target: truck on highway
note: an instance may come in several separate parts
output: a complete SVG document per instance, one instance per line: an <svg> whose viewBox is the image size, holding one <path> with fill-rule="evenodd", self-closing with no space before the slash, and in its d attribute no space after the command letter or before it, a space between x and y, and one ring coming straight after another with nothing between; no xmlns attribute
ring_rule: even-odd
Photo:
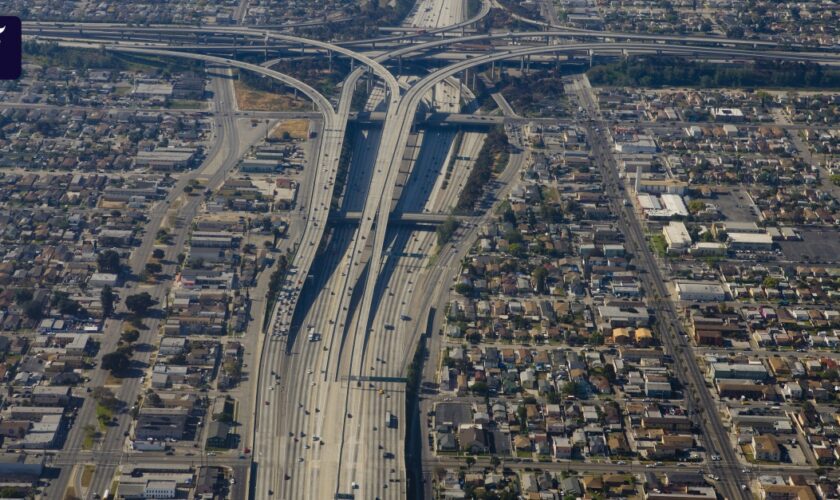
<svg viewBox="0 0 840 500"><path fill-rule="evenodd" d="M393 414L389 411L387 411L385 417L385 426L388 428L396 428L396 419Z"/></svg>
<svg viewBox="0 0 840 500"><path fill-rule="evenodd" d="M321 336L320 335L320 334L315 332L315 328L310 326L308 334L308 341L313 342L319 341Z"/></svg>

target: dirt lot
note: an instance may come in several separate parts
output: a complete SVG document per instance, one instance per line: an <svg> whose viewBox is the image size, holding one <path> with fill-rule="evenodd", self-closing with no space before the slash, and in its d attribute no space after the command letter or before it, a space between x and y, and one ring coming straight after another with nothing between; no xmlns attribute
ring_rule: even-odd
<svg viewBox="0 0 840 500"><path fill-rule="evenodd" d="M239 81L235 81L234 84L238 108L244 111L293 111L308 110L311 106L306 100L287 94L280 94L258 91Z"/></svg>
<svg viewBox="0 0 840 500"><path fill-rule="evenodd" d="M296 119L292 120L280 120L272 131L270 135L272 138L279 139L283 138L284 133L288 132L292 139L303 140L308 139L309 125L309 120L303 119Z"/></svg>

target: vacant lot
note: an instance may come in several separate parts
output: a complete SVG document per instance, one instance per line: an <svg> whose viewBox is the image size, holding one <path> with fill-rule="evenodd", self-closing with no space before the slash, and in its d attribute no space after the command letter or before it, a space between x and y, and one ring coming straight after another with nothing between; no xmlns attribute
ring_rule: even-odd
<svg viewBox="0 0 840 500"><path fill-rule="evenodd" d="M306 110L310 109L310 104L306 100L298 98L288 94L280 94L256 90L244 83L239 81L235 81L234 85L238 108L244 111L293 111Z"/></svg>
<svg viewBox="0 0 840 500"><path fill-rule="evenodd" d="M271 133L271 137L277 139L282 139L286 132L292 139L303 140L307 139L309 130L309 120L303 119L295 119L293 120L282 120L277 124Z"/></svg>

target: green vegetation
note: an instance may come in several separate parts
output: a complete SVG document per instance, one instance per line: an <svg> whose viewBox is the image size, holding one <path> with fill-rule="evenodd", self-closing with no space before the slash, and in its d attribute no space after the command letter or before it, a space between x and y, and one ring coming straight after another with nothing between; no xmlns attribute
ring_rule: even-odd
<svg viewBox="0 0 840 500"><path fill-rule="evenodd" d="M168 108L179 109L194 109L192 110L202 109L204 105L202 101L186 99L175 99L168 103Z"/></svg>
<svg viewBox="0 0 840 500"><path fill-rule="evenodd" d="M54 43L27 41L23 47L25 62L39 64L46 67L54 67L71 68L78 71L93 69L105 69L123 71L159 71L165 74L170 74L188 71L203 71L203 63L197 61L130 54L125 54L93 49L61 47Z"/></svg>
<svg viewBox="0 0 840 500"><path fill-rule="evenodd" d="M436 231L437 239L437 243L439 247L442 247L449 242L459 226L459 222L450 215L444 223L437 227Z"/></svg>
<svg viewBox="0 0 840 500"><path fill-rule="evenodd" d="M155 303L155 302L147 291L137 294L128 296L125 300L126 308L138 317L144 316Z"/></svg>
<svg viewBox="0 0 840 500"><path fill-rule="evenodd" d="M665 257L667 253L667 243L665 239L664 235L658 233L650 235L649 242L651 248L657 255L661 257Z"/></svg>
<svg viewBox="0 0 840 500"><path fill-rule="evenodd" d="M139 331L133 328L125 331L121 334L121 341L129 344L135 342L139 339Z"/></svg>
<svg viewBox="0 0 840 500"><path fill-rule="evenodd" d="M528 75L513 76L503 73L497 87L516 112L528 116L541 116L544 110L555 113L546 106L556 106L564 98L564 86L560 75L546 72L532 72Z"/></svg>
<svg viewBox="0 0 840 500"><path fill-rule="evenodd" d="M458 130L453 141L453 143L450 149L452 153L449 158L449 160L444 173L444 180L442 184L442 189L446 189L456 161L457 161L463 140L463 130Z"/></svg>
<svg viewBox="0 0 840 500"><path fill-rule="evenodd" d="M284 277L289 265L286 255L280 255L277 260L276 267L270 278L268 289L266 293L266 304L265 314L263 320L263 327L264 329L269 320L278 294L282 285Z"/></svg>
<svg viewBox="0 0 840 500"><path fill-rule="evenodd" d="M121 267L119 254L113 250L107 250L97 255L97 265L100 272L118 274L120 271Z"/></svg>
<svg viewBox="0 0 840 500"><path fill-rule="evenodd" d="M309 59L299 59L278 61L272 68L283 73L295 75L298 79L307 83L326 96L333 96L338 94L339 90L337 86L343 79L345 74L349 71L349 64L337 58L333 58L331 71L329 57L316 57ZM290 93L296 91L277 80L247 71L239 71L239 80L250 88L266 92L281 93Z"/></svg>
<svg viewBox="0 0 840 500"><path fill-rule="evenodd" d="M107 423L111 421L113 417L113 412L107 408L100 404L97 404L96 409L96 413L97 419L100 425L100 428L104 428L107 424Z"/></svg>
<svg viewBox="0 0 840 500"><path fill-rule="evenodd" d="M593 84L615 86L627 86L658 87L669 86L710 87L749 87L780 88L795 87L840 89L840 69L831 68L808 62L788 62L766 61L735 65L687 61L681 58L663 57L649 58L641 57L595 66L586 73Z"/></svg>
<svg viewBox="0 0 840 500"><path fill-rule="evenodd" d="M132 349L130 348L119 348L115 351L104 355L102 359L101 366L102 369L108 370L113 374L117 374L125 372L130 366Z"/></svg>
<svg viewBox="0 0 840 500"><path fill-rule="evenodd" d="M112 420L114 414L123 404L114 394L111 390L105 387L95 387L92 393L92 397L97 402L96 411L97 419L102 427ZM86 427L86 435L88 430ZM92 435L91 438L96 437Z"/></svg>
<svg viewBox="0 0 840 500"><path fill-rule="evenodd" d="M76 301L70 298L68 293L60 291L56 291L52 294L50 305L58 309L59 313L63 315L67 315L77 317L86 317L88 314L86 310Z"/></svg>
<svg viewBox="0 0 840 500"><path fill-rule="evenodd" d="M352 157L352 141L345 140L342 144L342 149L340 154L331 204L331 210L338 209L341 198L343 196L350 164ZM348 126L346 137L355 137L355 131L352 126Z"/></svg>
<svg viewBox="0 0 840 500"><path fill-rule="evenodd" d="M461 212L471 212L483 193L485 185L492 177L494 172L502 170L507 163L509 156L509 143L503 127L497 127L489 132L475 162L474 166L460 195L456 208Z"/></svg>

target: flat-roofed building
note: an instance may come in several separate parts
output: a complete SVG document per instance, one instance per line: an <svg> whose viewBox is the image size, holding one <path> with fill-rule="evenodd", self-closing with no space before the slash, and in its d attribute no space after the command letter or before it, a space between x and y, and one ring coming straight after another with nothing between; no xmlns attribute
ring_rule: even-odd
<svg viewBox="0 0 840 500"><path fill-rule="evenodd" d="M707 302L712 301L723 301L726 297L726 291L720 283L712 282L678 281L674 284L680 301L688 301Z"/></svg>
<svg viewBox="0 0 840 500"><path fill-rule="evenodd" d="M773 241L772 236L765 232L763 233L727 233L727 239L730 249L737 250L771 250L773 246Z"/></svg>
<svg viewBox="0 0 840 500"><path fill-rule="evenodd" d="M672 221L662 229L665 240L668 246L667 250L670 253L682 253L686 251L693 241L684 223L675 221Z"/></svg>
<svg viewBox="0 0 840 500"><path fill-rule="evenodd" d="M196 150L192 148L173 147L156 149L152 151L138 151L135 157L135 165L141 167L147 167L155 170L168 171L184 169L191 165L195 157Z"/></svg>

